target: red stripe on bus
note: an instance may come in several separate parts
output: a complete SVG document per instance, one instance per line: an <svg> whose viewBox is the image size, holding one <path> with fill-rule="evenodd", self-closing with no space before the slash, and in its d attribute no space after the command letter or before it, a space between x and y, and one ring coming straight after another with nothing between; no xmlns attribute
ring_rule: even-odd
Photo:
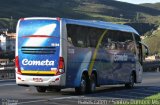
<svg viewBox="0 0 160 105"><path fill-rule="evenodd" d="M36 37L49 38L53 37L54 36L42 35L31 35L27 36L22 36L25 38Z"/></svg>

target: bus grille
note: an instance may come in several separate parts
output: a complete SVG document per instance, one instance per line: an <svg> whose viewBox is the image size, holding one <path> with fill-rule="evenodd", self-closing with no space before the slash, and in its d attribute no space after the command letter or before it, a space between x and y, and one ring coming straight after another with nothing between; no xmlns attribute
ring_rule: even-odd
<svg viewBox="0 0 160 105"><path fill-rule="evenodd" d="M27 54L55 54L56 50L56 48L54 47L21 47L21 49L22 53Z"/></svg>

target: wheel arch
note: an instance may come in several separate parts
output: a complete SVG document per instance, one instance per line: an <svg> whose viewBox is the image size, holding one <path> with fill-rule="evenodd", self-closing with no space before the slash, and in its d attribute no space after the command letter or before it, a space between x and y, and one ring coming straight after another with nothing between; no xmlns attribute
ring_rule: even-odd
<svg viewBox="0 0 160 105"><path fill-rule="evenodd" d="M79 87L80 85L80 83L82 75L85 75L89 80L89 75L87 69L83 69L83 70L79 72L74 82L75 82L75 87Z"/></svg>

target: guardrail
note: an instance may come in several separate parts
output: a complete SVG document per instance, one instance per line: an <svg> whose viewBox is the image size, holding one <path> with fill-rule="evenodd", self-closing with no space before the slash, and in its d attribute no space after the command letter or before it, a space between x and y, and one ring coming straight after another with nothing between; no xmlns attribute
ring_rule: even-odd
<svg viewBox="0 0 160 105"><path fill-rule="evenodd" d="M8 66L10 67L4 66L0 66L0 80L7 79L15 79L15 66Z"/></svg>
<svg viewBox="0 0 160 105"><path fill-rule="evenodd" d="M144 73L145 71L149 71L154 72L154 71L159 72L160 70L160 61L156 60L158 61L144 61L143 66Z"/></svg>

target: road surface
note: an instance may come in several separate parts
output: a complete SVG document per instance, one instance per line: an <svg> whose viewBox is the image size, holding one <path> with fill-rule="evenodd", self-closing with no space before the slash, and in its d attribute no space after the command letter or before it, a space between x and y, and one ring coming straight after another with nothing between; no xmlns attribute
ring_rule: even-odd
<svg viewBox="0 0 160 105"><path fill-rule="evenodd" d="M54 92L38 93L34 87L22 87L18 86L15 84L15 80L0 81L0 105L56 105L58 104L63 105L88 104L107 104L111 102L109 101L119 100L138 99L142 99L149 96L159 93L160 93L160 73L144 73L143 76L143 83L140 84L136 84L135 88L131 89L125 89L123 85L105 86L99 87L95 93L91 94L81 95L77 95L74 93L74 89L61 89L63 90L59 93Z"/></svg>

